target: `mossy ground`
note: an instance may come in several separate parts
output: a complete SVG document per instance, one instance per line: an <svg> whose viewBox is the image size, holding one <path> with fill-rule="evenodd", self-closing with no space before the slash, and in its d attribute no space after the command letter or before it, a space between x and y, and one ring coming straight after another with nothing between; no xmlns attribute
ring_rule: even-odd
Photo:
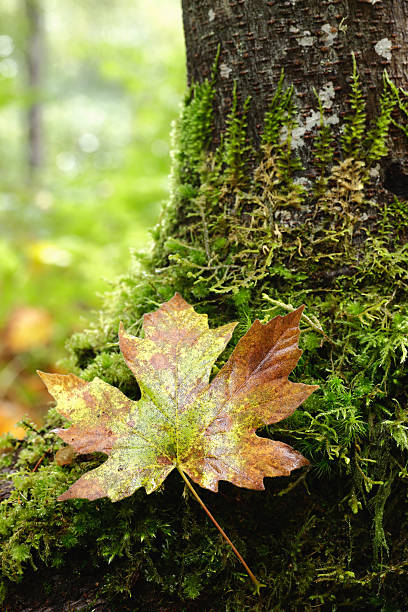
<svg viewBox="0 0 408 612"><path fill-rule="evenodd" d="M25 442L5 439L2 466L14 461L12 494L0 504L0 540L4 590L32 567L45 571L81 572L82 562L99 574L99 591L113 609L157 609L174 604L184 610L404 610L408 563L407 495L408 461L407 361L408 349L408 204L381 189L377 164L386 154L390 127L405 129L403 96L385 77L378 117L367 127L364 102L356 67L351 81L350 112L340 139L333 138L320 103L321 123L313 137L314 165L305 173L293 147L291 134L297 123L292 89L280 83L266 115L261 150L256 152L246 138L246 113L251 111L249 100L239 109L236 93L221 146L211 147L213 81L194 86L187 96L181 117L176 127L171 198L154 233L155 245L152 255L135 261L133 272L117 282L107 296L106 307L89 331L70 340L72 369L87 379L99 376L135 399L139 392L118 350L117 333L119 319L134 335L140 331L141 317L178 291L199 310L208 313L212 325L240 320L229 351L256 317L264 321L305 303L301 342L304 353L292 379L321 386L291 418L263 431L298 448L311 462L310 471L287 478L269 479L264 493L245 491L224 483L218 495L203 491L204 499L266 587L259 598L251 594L249 582L195 502L183 494L183 482L172 474L160 491L147 497L142 490L122 502L55 501L57 495L102 457L80 457L69 466L59 467L52 458L61 444L50 431L58 417L51 411L48 424L38 432L29 428ZM154 591L154 603L146 604Z"/></svg>

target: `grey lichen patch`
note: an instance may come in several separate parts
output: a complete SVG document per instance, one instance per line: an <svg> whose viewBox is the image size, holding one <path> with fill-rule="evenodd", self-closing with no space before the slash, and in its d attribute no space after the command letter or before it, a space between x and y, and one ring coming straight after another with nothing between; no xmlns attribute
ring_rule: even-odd
<svg viewBox="0 0 408 612"><path fill-rule="evenodd" d="M320 89L318 93L318 96L324 109L329 109L333 106L333 102L335 97L334 83L330 81Z"/></svg>
<svg viewBox="0 0 408 612"><path fill-rule="evenodd" d="M378 179L380 176L380 165L378 164L369 169L369 176L374 179Z"/></svg>
<svg viewBox="0 0 408 612"><path fill-rule="evenodd" d="M325 37L325 43L330 46L334 44L334 42L338 35L338 32L337 28L328 23L323 25L321 29L324 33Z"/></svg>
<svg viewBox="0 0 408 612"><path fill-rule="evenodd" d="M316 40L317 39L313 36L312 36L310 31L305 30L302 35L302 36L297 39L298 45L302 46L303 47L309 47L313 46Z"/></svg>
<svg viewBox="0 0 408 612"><path fill-rule="evenodd" d="M232 73L232 68L227 65L226 63L222 63L221 65L220 63L220 74L222 78L227 79L229 78L231 71Z"/></svg>
<svg viewBox="0 0 408 612"><path fill-rule="evenodd" d="M307 144L304 138L306 134L312 132L320 123L321 117L319 111L311 110L303 122L302 116L298 114L297 122L298 120L298 125L293 128L291 135L291 143L293 148L297 149L306 146ZM282 135L282 142L286 140L288 134L286 130L283 130ZM331 118L330 116L327 121L329 123Z"/></svg>
<svg viewBox="0 0 408 612"><path fill-rule="evenodd" d="M291 131L291 144L294 149L298 149L306 146L305 135L316 129L320 124L322 118L320 110L311 109L306 117L300 114L297 115L296 124ZM335 93L333 82L330 81L320 89L317 95L322 109L328 111L332 109L334 103ZM339 123L339 116L335 113L325 113L324 120L327 125L335 125ZM281 142L284 142L288 136L288 130L284 127L281 133Z"/></svg>
<svg viewBox="0 0 408 612"><path fill-rule="evenodd" d="M374 48L377 54L382 57L386 59L387 61L391 61L392 57L392 43L388 38L384 38L382 39L376 43Z"/></svg>
<svg viewBox="0 0 408 612"><path fill-rule="evenodd" d="M314 188L314 186L313 182L309 179L306 177L302 176L300 177L296 177L293 181L295 185L299 185L305 189L305 190L310 191Z"/></svg>

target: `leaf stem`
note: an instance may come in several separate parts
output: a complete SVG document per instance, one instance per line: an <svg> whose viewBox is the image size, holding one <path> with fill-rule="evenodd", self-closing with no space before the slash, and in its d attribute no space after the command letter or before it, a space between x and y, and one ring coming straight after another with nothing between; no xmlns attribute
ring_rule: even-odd
<svg viewBox="0 0 408 612"><path fill-rule="evenodd" d="M237 549L227 535L213 516L205 504L201 499L186 476L181 468L177 466L178 471L189 489L193 495L226 541L232 549L235 554L245 569L248 575L251 579L255 587L256 593L259 594L260 588L266 585L260 583L247 564Z"/></svg>

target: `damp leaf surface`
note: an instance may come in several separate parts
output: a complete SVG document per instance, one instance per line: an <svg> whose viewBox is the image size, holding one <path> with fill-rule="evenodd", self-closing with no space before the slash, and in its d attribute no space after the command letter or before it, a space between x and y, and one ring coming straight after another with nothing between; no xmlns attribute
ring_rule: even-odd
<svg viewBox="0 0 408 612"><path fill-rule="evenodd" d="M129 334L120 325L119 342L124 359L136 378L142 397L137 401L130 400L118 389L96 377L91 383L72 375L38 373L56 400L58 412L71 421L69 429L56 429L59 436L79 454L97 451L108 454L107 462L81 476L59 499L84 498L92 500L107 496L114 502L128 496L142 486L150 493L158 488L173 469L178 469L202 487L217 492L220 479L251 489L264 489L264 477L287 475L294 469L306 465L309 461L285 443L256 436L256 430L261 426L277 422L289 416L317 387L288 381L288 377L302 353L298 347L299 323L303 307L283 317L278 316L264 325L257 320L241 339L226 363L210 383L211 368L230 339L236 324L231 323L216 329L209 329L206 315L197 313L178 293L154 312L144 316L144 338L138 338Z"/></svg>

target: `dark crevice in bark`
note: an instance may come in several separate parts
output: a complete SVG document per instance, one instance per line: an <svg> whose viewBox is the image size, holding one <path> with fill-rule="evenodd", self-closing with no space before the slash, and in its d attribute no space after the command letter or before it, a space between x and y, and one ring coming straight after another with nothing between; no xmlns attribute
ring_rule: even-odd
<svg viewBox="0 0 408 612"><path fill-rule="evenodd" d="M401 163L398 161L394 161L385 169L384 188L399 198L399 199L408 200L408 175L402 171Z"/></svg>

